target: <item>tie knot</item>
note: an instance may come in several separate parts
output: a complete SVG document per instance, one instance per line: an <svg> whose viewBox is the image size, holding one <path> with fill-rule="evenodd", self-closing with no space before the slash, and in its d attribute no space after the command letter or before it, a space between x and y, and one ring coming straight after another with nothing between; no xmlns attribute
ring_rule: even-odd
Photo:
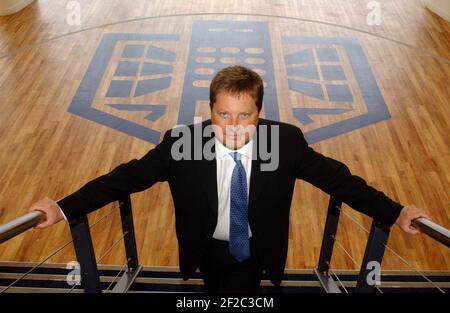
<svg viewBox="0 0 450 313"><path fill-rule="evenodd" d="M241 154L237 152L232 152L231 155L235 162L238 163L240 162L241 158Z"/></svg>

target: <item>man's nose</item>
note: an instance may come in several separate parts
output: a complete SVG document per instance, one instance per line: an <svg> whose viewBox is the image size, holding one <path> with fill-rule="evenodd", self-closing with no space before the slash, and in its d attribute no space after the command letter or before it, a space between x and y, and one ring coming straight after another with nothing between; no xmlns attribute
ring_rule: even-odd
<svg viewBox="0 0 450 313"><path fill-rule="evenodd" d="M232 116L231 119L231 125L235 127L239 125L239 120L237 116Z"/></svg>

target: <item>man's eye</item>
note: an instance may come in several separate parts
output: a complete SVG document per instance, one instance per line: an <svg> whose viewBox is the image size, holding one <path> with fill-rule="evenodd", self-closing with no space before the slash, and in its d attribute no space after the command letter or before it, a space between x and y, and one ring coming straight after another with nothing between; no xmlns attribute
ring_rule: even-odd
<svg viewBox="0 0 450 313"><path fill-rule="evenodd" d="M242 113L241 116L243 118L247 118L251 115L248 113Z"/></svg>
<svg viewBox="0 0 450 313"><path fill-rule="evenodd" d="M223 118L224 118L228 117L228 113L224 112L220 112L219 115Z"/></svg>

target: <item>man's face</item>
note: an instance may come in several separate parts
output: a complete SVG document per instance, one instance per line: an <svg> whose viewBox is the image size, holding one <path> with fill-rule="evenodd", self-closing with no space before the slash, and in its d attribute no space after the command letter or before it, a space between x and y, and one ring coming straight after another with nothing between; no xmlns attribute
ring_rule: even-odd
<svg viewBox="0 0 450 313"><path fill-rule="evenodd" d="M252 137L256 129L258 123L259 117L258 109L254 100L249 94L232 95L225 92L219 92L216 97L216 101L213 105L211 112L211 118L216 137L220 140L220 142L230 149L238 149L247 143Z"/></svg>

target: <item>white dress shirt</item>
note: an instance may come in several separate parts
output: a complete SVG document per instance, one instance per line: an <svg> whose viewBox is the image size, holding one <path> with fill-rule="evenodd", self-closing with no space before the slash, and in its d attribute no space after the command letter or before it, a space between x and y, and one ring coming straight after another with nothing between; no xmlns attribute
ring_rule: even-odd
<svg viewBox="0 0 450 313"><path fill-rule="evenodd" d="M247 180L247 194L249 194L253 147L253 139L239 149L237 150L231 150L224 146L216 137L215 144L217 180L218 202L218 218L216 227L212 238L229 241L230 215L230 194L232 173L236 163L233 159L231 153L236 152L240 153L241 157L241 162L246 172ZM249 237L251 237L251 231L249 226Z"/></svg>

